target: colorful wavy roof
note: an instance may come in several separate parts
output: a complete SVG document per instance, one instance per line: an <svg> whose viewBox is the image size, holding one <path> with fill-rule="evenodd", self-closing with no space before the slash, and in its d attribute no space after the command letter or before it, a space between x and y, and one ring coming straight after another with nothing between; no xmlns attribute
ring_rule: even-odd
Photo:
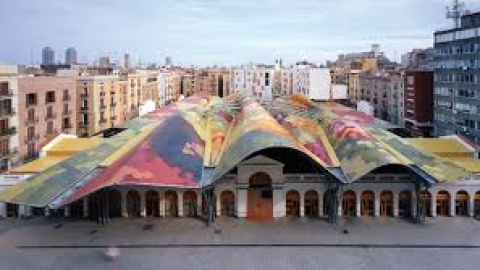
<svg viewBox="0 0 480 270"><path fill-rule="evenodd" d="M126 125L127 130L114 137L104 140L99 146L78 154L57 164L32 178L0 193L0 201L39 206L59 207L105 187L119 185L166 186L200 188L211 185L247 158L263 150L271 148L284 148L298 151L311 162L344 183L354 182L376 169L389 165L404 166L429 182L452 181L470 176L467 171L432 154L425 153L386 130L388 124L335 103L314 103L299 95L277 99L268 105L262 105L250 97L235 95L223 99L201 94L165 107Z"/></svg>

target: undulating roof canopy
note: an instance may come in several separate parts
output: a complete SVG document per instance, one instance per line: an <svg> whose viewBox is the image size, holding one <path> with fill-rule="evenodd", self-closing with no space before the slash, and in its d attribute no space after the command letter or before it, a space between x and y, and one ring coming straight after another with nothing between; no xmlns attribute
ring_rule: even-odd
<svg viewBox="0 0 480 270"><path fill-rule="evenodd" d="M160 109L144 117L132 121L125 126L126 130L110 138L104 139L100 145L85 151L57 164L34 177L0 193L0 201L39 206L59 207L105 187L119 185L172 186L176 187L199 188L210 186L248 157L269 149L289 149L284 153L299 153L306 158L297 162L311 162L341 182L346 183L354 182L374 170L391 165L403 166L431 184L440 181L452 181L469 176L467 171L432 154L425 153L411 145L401 138L387 131L388 124L335 103L313 103L301 95L295 95L278 99L268 104L262 105L249 96L233 95L222 99L204 94L199 94Z"/></svg>

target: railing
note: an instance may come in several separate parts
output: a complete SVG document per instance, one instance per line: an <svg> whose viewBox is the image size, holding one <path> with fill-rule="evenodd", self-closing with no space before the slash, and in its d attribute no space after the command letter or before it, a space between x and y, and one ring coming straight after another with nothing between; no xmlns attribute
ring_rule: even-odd
<svg viewBox="0 0 480 270"><path fill-rule="evenodd" d="M40 137L39 135L35 135L33 136L29 136L25 139L25 143L29 143L37 141L41 138Z"/></svg>
<svg viewBox="0 0 480 270"><path fill-rule="evenodd" d="M100 119L99 122L101 124L107 123L107 119Z"/></svg>
<svg viewBox="0 0 480 270"><path fill-rule="evenodd" d="M5 151L1 151L0 154L0 158L4 158L13 156L14 155L18 154L18 150L15 146L15 148L9 149Z"/></svg>
<svg viewBox="0 0 480 270"><path fill-rule="evenodd" d="M55 99L46 99L45 102L46 104L55 103Z"/></svg>
<svg viewBox="0 0 480 270"><path fill-rule="evenodd" d="M2 130L0 130L0 136L9 136L13 135L17 133L17 131L16 127L9 127L9 128Z"/></svg>
<svg viewBox="0 0 480 270"><path fill-rule="evenodd" d="M110 120L113 121L117 120L117 116L112 116L111 115Z"/></svg>
<svg viewBox="0 0 480 270"><path fill-rule="evenodd" d="M72 111L70 110L63 110L63 115L71 115Z"/></svg>
<svg viewBox="0 0 480 270"><path fill-rule="evenodd" d="M78 125L80 128L87 128L89 126L89 122L79 122Z"/></svg>
<svg viewBox="0 0 480 270"><path fill-rule="evenodd" d="M50 114L47 114L46 118L45 119L45 120L54 119L56 118L56 114L54 113Z"/></svg>
<svg viewBox="0 0 480 270"><path fill-rule="evenodd" d="M65 95L67 96L63 96L63 101L71 101L71 96L69 95Z"/></svg>
<svg viewBox="0 0 480 270"><path fill-rule="evenodd" d="M89 94L88 96L88 93L81 93L80 96L80 98L88 98Z"/></svg>
<svg viewBox="0 0 480 270"><path fill-rule="evenodd" d="M11 110L0 110L0 117L12 116L16 114L15 110L13 109L9 109Z"/></svg>
<svg viewBox="0 0 480 270"><path fill-rule="evenodd" d="M0 97L4 98L7 97L12 97L14 95L12 90L8 90L4 91L0 91Z"/></svg>
<svg viewBox="0 0 480 270"><path fill-rule="evenodd" d="M38 102L36 101L29 101L31 102L27 101L26 105L27 109L28 107L32 107L37 106Z"/></svg>
<svg viewBox="0 0 480 270"><path fill-rule="evenodd" d="M84 111L82 112L87 111L90 109L87 107L82 107L81 106L80 111Z"/></svg>
<svg viewBox="0 0 480 270"><path fill-rule="evenodd" d="M102 110L104 110L108 107L104 104L100 104L100 109Z"/></svg>
<svg viewBox="0 0 480 270"><path fill-rule="evenodd" d="M31 126L29 125L34 125L39 122L39 121L38 117L34 117L36 118L30 118L26 120L26 125Z"/></svg>

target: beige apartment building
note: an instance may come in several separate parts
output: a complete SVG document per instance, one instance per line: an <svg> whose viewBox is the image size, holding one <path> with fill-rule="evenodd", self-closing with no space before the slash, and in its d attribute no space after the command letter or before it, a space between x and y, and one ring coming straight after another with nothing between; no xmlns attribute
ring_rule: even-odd
<svg viewBox="0 0 480 270"><path fill-rule="evenodd" d="M351 102L356 103L359 99L359 93L358 95L360 82L359 83L360 77L359 79L361 70L351 70L349 74L348 75L348 97Z"/></svg>
<svg viewBox="0 0 480 270"><path fill-rule="evenodd" d="M78 102L77 102L79 121L77 134L82 137L89 137L116 125L121 124L123 113L123 94L125 95L125 99L129 101L128 88L128 81L125 81L124 88L120 88L119 77L111 75L99 76L91 76L79 77L77 81L77 92Z"/></svg>
<svg viewBox="0 0 480 270"><path fill-rule="evenodd" d="M68 134L76 134L77 124L77 109L76 78L73 76L30 76L18 78L18 96L19 120L22 125L19 125L19 139L20 143L19 150L22 160L25 161L36 158L40 149L47 143L61 133Z"/></svg>
<svg viewBox="0 0 480 270"><path fill-rule="evenodd" d="M232 81L232 73L230 69L226 68L221 68L217 69L211 69L207 70L208 77L207 82L208 80L208 91L213 95L221 97L227 96L230 94L230 90Z"/></svg>
<svg viewBox="0 0 480 270"><path fill-rule="evenodd" d="M20 161L19 148L19 135L18 137L19 120L17 108L18 108L18 70L17 66L4 65L0 65L0 171L4 171L9 169Z"/></svg>

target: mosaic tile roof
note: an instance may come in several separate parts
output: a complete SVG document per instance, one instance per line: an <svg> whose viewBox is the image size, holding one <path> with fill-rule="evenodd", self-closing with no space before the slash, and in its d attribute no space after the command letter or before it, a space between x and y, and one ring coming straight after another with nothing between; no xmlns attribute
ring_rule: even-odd
<svg viewBox="0 0 480 270"><path fill-rule="evenodd" d="M222 99L204 94L200 94L162 108L142 118L136 119L124 126L127 130L111 138L104 139L100 145L69 158L40 173L34 177L0 193L0 201L39 206L59 207L105 187L119 185L166 186L200 188L213 184L249 156L269 148L286 148L301 152L310 161L338 178L339 182L352 183L374 170L389 165L402 165L432 184L436 182L452 181L468 177L469 173L459 166L416 148L403 139L387 131L388 124L335 103L314 103L299 95L277 99L269 104L262 105L249 96L233 95Z"/></svg>

